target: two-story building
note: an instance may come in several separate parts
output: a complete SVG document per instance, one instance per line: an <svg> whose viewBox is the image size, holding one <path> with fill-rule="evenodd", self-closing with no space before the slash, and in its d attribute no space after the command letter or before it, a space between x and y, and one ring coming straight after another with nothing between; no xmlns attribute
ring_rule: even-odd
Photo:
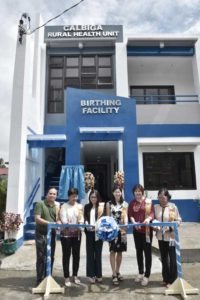
<svg viewBox="0 0 200 300"><path fill-rule="evenodd" d="M171 191L173 201L178 205L184 221L199 221L200 173L200 64L199 37L152 36L123 38L123 27L115 25L76 25L72 26L64 25L62 26L48 26L35 32L34 36L24 35L21 43L17 41L13 90L11 125L7 211L14 211L22 214L25 220L29 215L33 202L41 199L49 185L56 185L60 179L61 170L67 168L67 176L71 176L71 172L76 172L76 176L80 176L82 171L91 171L95 176L97 188L106 202L110 198L114 173L119 170L123 170L125 175L125 199L129 202L132 198L132 187L137 183L142 184L148 192L148 196L155 200L159 188L165 186ZM21 241L24 236L21 231Z"/></svg>

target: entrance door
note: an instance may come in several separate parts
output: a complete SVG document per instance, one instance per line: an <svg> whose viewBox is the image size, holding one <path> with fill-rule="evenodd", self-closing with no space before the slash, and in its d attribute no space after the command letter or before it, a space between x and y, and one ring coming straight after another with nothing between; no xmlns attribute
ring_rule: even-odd
<svg viewBox="0 0 200 300"><path fill-rule="evenodd" d="M118 141L85 141L81 143L81 164L84 165L85 172L91 172L95 177L95 187L99 192L101 196L104 201L108 201L110 198L113 185L113 180L114 174L122 165L122 158L118 156L123 155Z"/></svg>

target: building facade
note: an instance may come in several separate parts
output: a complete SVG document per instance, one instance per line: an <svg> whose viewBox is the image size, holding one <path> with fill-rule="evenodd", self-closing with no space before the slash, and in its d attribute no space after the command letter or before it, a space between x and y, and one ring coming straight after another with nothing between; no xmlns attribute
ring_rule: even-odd
<svg viewBox="0 0 200 300"><path fill-rule="evenodd" d="M200 175L200 74L199 37L131 37L125 40L123 36L123 27L115 25L79 25L65 26L46 26L44 30L36 31L34 36L25 36L22 43L17 42L13 90L11 125L7 210L21 213L24 217L25 223L30 214L33 203L43 197L49 185L57 185L63 166L83 167L85 171L90 171L95 175L97 188L106 202L110 197L114 173L119 170L123 170L125 175L125 199L129 202L132 198L132 187L137 183L144 185L149 197L156 201L158 188L165 186L170 190L173 200L178 206L184 221L199 221ZM23 230L19 235L19 239L23 240Z"/></svg>

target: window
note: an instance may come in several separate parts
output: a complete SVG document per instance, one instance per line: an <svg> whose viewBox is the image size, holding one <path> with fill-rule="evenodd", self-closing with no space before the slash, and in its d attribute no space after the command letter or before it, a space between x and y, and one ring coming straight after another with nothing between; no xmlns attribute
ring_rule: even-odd
<svg viewBox="0 0 200 300"><path fill-rule="evenodd" d="M48 113L63 113L64 109L64 88L68 87L72 87L86 89L109 89L113 88L112 61L112 56L110 55L105 56L101 55L86 55L82 56L49 56L49 66L48 103Z"/></svg>
<svg viewBox="0 0 200 300"><path fill-rule="evenodd" d="M175 102L174 87L172 86L131 86L130 89L130 93L131 97L135 98L137 104L174 104Z"/></svg>
<svg viewBox="0 0 200 300"><path fill-rule="evenodd" d="M144 184L146 190L158 190L162 187L165 187L171 190L187 190L196 189L195 169L194 162L194 154L191 152L175 152L171 153L143 153Z"/></svg>
<svg viewBox="0 0 200 300"><path fill-rule="evenodd" d="M59 113L63 112L64 108L63 95L63 57L50 57L49 66L49 78L48 99L48 112L51 113Z"/></svg>

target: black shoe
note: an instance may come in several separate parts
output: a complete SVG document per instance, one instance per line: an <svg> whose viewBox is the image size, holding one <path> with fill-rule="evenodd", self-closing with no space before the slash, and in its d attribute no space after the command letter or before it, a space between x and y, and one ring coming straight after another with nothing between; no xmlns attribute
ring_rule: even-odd
<svg viewBox="0 0 200 300"><path fill-rule="evenodd" d="M112 276L112 281L114 285L119 285L119 282L117 276Z"/></svg>
<svg viewBox="0 0 200 300"><path fill-rule="evenodd" d="M123 276L119 273L117 273L117 274L118 281L123 281L124 280Z"/></svg>

